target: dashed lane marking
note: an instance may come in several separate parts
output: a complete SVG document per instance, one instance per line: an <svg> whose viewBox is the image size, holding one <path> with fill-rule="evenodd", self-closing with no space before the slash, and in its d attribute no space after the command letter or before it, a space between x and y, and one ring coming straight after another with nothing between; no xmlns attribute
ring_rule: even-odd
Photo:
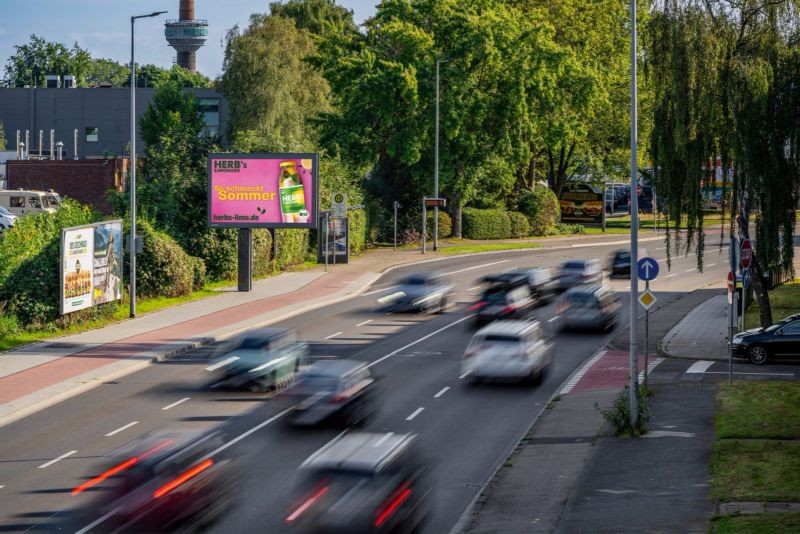
<svg viewBox="0 0 800 534"><path fill-rule="evenodd" d="M191 397L186 397L184 398L179 400L166 406L162 407L162 410L166 411L183 403L191 399L189 398Z"/></svg>
<svg viewBox="0 0 800 534"><path fill-rule="evenodd" d="M64 454L37 467L40 469L44 469L54 464L75 454L79 451L73 450Z"/></svg>
<svg viewBox="0 0 800 534"><path fill-rule="evenodd" d="M344 333L341 331L330 335L324 338L326 340L334 338Z"/></svg>
<svg viewBox="0 0 800 534"><path fill-rule="evenodd" d="M666 278L671 278L677 276L678 273L672 273L674 274L667 275Z"/></svg>
<svg viewBox="0 0 800 534"><path fill-rule="evenodd" d="M121 432L138 424L140 422L136 421L134 421L105 434L105 437L111 437Z"/></svg>
<svg viewBox="0 0 800 534"><path fill-rule="evenodd" d="M601 350L583 365L579 370L567 383L560 391L560 395L564 395L570 393L592 366L605 356L608 351L606 350Z"/></svg>
<svg viewBox="0 0 800 534"><path fill-rule="evenodd" d="M365 325L368 324L373 321L373 319L369 319L357 324L356 327L360 327Z"/></svg>
<svg viewBox="0 0 800 534"><path fill-rule="evenodd" d="M362 296L368 296L376 294L394 289L398 286L394 285L385 288L372 291L362 294Z"/></svg>
<svg viewBox="0 0 800 534"><path fill-rule="evenodd" d="M443 387L439 392L434 395L434 398L439 398L451 388L449 387Z"/></svg>
<svg viewBox="0 0 800 534"><path fill-rule="evenodd" d="M424 410L424 407L419 407L406 418L406 421L411 421Z"/></svg>

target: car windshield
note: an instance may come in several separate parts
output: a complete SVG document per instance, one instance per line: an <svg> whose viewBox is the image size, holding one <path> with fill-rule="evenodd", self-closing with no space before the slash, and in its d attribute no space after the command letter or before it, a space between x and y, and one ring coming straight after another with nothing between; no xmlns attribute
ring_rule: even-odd
<svg viewBox="0 0 800 534"><path fill-rule="evenodd" d="M482 297L482 300L489 302L496 303L500 302L500 303L508 301L508 293L503 290L491 290L485 292Z"/></svg>
<svg viewBox="0 0 800 534"><path fill-rule="evenodd" d="M564 269L573 270L583 270L585 267L585 263L581 261L570 261L565 263L564 263L562 268Z"/></svg>
<svg viewBox="0 0 800 534"><path fill-rule="evenodd" d="M590 293L573 293L568 296L569 302L575 306L586 307L591 307L597 305L597 300L596 296Z"/></svg>
<svg viewBox="0 0 800 534"><path fill-rule="evenodd" d="M60 205L61 204L61 200L60 195L56 194L51 194L46 197L49 202L51 206L56 207Z"/></svg>
<svg viewBox="0 0 800 534"><path fill-rule="evenodd" d="M421 286L426 284L427 280L426 278L418 276L413 276L405 279L402 283L402 285L411 286Z"/></svg>
<svg viewBox="0 0 800 534"><path fill-rule="evenodd" d="M323 390L326 391L332 391L336 390L340 381L337 376L318 374L309 374L300 375L298 383L298 388L317 391Z"/></svg>
<svg viewBox="0 0 800 534"><path fill-rule="evenodd" d="M264 338L256 337L246 337L239 346L239 348L244 349L250 349L255 350L268 349L270 344L269 340L265 340Z"/></svg>
<svg viewBox="0 0 800 534"><path fill-rule="evenodd" d="M773 332L787 324L786 322L781 322L774 324L767 327L764 331L767 332Z"/></svg>
<svg viewBox="0 0 800 534"><path fill-rule="evenodd" d="M518 343L521 341L518 337L510 335L493 334L489 334L483 337L484 342L499 343Z"/></svg>

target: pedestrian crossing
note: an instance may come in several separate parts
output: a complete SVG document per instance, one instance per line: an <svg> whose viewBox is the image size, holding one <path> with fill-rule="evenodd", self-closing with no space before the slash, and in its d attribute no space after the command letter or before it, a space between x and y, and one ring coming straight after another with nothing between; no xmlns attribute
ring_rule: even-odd
<svg viewBox="0 0 800 534"><path fill-rule="evenodd" d="M729 363L727 359L707 360L698 360L666 357L651 376L659 382L672 381L719 381L726 380L729 373ZM800 360L793 360L770 362L764 365L757 366L743 360L734 360L730 370L735 380L794 380L800 378Z"/></svg>

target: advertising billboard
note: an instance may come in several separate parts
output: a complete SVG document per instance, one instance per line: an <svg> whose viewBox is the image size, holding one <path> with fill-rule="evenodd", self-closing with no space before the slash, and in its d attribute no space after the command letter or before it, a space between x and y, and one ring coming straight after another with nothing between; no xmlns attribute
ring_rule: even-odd
<svg viewBox="0 0 800 534"><path fill-rule="evenodd" d="M66 314L96 305L122 299L122 220L114 220L83 226L62 229L61 242L61 315Z"/></svg>
<svg viewBox="0 0 800 534"><path fill-rule="evenodd" d="M559 202L561 210L561 220L567 222L592 223L602 223L604 214L604 193L603 188L582 182L567 182L563 187L559 198Z"/></svg>
<svg viewBox="0 0 800 534"><path fill-rule="evenodd" d="M220 153L208 155L208 224L212 227L255 228L315 228L317 224L318 188L318 176L319 170L318 155L314 153L285 153L231 154Z"/></svg>

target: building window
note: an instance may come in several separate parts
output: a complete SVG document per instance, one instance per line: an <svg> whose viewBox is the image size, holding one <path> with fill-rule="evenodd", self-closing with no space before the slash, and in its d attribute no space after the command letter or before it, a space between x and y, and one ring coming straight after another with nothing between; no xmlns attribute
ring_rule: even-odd
<svg viewBox="0 0 800 534"><path fill-rule="evenodd" d="M99 128L95 127L85 127L85 142L99 142Z"/></svg>
<svg viewBox="0 0 800 534"><path fill-rule="evenodd" d="M206 133L214 135L218 133L220 126L219 110L220 104L220 98L200 98L198 104L200 110L203 115L205 129Z"/></svg>

